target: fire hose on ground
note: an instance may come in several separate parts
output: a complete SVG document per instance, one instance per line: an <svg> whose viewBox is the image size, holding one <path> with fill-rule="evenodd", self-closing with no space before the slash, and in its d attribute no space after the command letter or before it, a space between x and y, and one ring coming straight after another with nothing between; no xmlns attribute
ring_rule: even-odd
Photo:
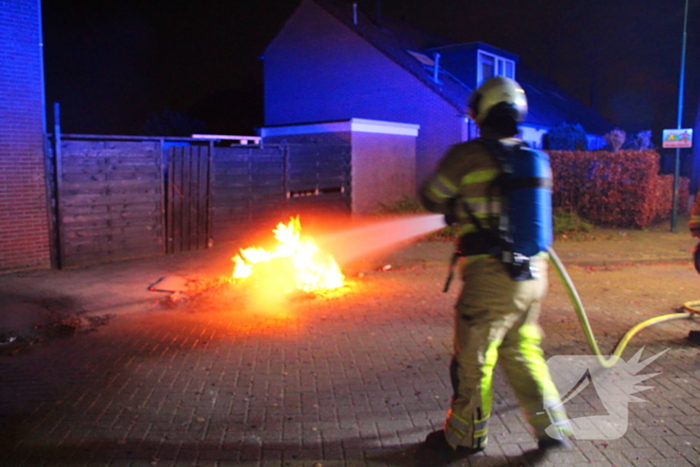
<svg viewBox="0 0 700 467"><path fill-rule="evenodd" d="M631 328L619 341L611 354L607 357L603 355L599 348L581 300L575 287L570 277L558 256L552 248L548 248L550 261L554 266L565 288L574 307L590 348L596 357L601 366L607 368L613 367L617 362L631 339L642 330L652 325L675 320L697 318L700 313L700 300L685 302L683 308L685 311L655 317L644 321Z"/></svg>

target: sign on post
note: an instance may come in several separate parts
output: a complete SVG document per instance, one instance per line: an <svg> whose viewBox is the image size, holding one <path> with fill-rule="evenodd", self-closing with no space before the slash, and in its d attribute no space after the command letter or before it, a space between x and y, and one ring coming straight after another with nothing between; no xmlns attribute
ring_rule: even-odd
<svg viewBox="0 0 700 467"><path fill-rule="evenodd" d="M664 129L662 137L662 148L692 148L692 137L693 129Z"/></svg>

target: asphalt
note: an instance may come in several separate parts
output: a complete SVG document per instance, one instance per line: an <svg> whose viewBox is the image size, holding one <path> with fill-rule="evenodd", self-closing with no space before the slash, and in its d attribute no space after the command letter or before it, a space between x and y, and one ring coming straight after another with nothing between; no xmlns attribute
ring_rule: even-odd
<svg viewBox="0 0 700 467"><path fill-rule="evenodd" d="M697 345L686 339L690 331L700 330L700 323L687 320L664 323L640 334L623 358L643 349L644 357L667 351L643 372L660 373L644 383L652 389L638 395L647 402L630 404L627 430L617 439L573 439L574 449L541 456L502 373L496 373L489 445L483 453L468 457L444 457L425 450L419 445L427 433L442 426L451 391L447 369L452 337L452 306L457 288L442 294L450 244L420 241L346 267L347 285L332 295L298 294L279 304L271 296L262 307L244 290L227 282L238 245L220 245L208 250L102 264L78 269L0 275L0 465L5 466L345 466L518 465L595 466L700 466L700 370ZM700 281L690 262L695 243L685 232L673 233L660 229L645 231L610 230L590 238L559 239L554 249L590 298L589 317L603 348L610 348L630 326L647 317L670 312L670 307L691 298ZM579 355L589 353L563 287L553 282L542 318L546 355ZM591 392L572 402L573 412L605 411ZM615 313L605 311L606 303L615 303Z"/></svg>

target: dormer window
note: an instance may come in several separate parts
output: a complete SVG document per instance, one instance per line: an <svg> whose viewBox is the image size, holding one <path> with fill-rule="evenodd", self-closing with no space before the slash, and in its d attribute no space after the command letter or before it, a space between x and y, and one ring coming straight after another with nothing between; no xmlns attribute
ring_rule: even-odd
<svg viewBox="0 0 700 467"><path fill-rule="evenodd" d="M477 74L477 83L481 83L485 80L497 76L503 76L508 78L515 79L515 61L508 59L486 52L480 50L478 53Z"/></svg>

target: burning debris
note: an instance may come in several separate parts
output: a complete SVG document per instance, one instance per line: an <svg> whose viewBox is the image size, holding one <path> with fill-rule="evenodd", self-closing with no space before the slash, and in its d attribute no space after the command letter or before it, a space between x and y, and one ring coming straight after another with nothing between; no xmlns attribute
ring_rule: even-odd
<svg viewBox="0 0 700 467"><path fill-rule="evenodd" d="M310 299L333 299L346 294L355 286L341 271L339 264L347 265L387 250L444 226L443 216L430 214L372 222L320 236L316 239L303 232L299 216L293 217L287 223L281 222L271 231L274 235L271 246L264 242L265 247L257 246L241 249L232 259L234 267L231 275L212 279L194 279L183 276L165 276L149 286L149 291L169 293L160 303L168 307L186 305L190 309L223 309L235 312L238 320L246 313L285 319L292 317L293 303ZM394 265L386 264L375 270L385 272L396 270ZM366 273L360 272L357 277L363 278Z"/></svg>
<svg viewBox="0 0 700 467"><path fill-rule="evenodd" d="M232 259L235 264L233 275L233 280L243 280L254 277L256 283L263 284L269 289L284 293L299 291L310 293L340 288L344 285L344 276L332 255L321 250L312 237L302 234L299 216L290 219L289 224L279 223L273 231L277 244L271 252L259 247L241 249Z"/></svg>
<svg viewBox="0 0 700 467"><path fill-rule="evenodd" d="M233 257L234 269L230 276L211 278L193 278L177 275L162 277L147 287L149 291L169 294L160 301L161 306L170 308L186 305L188 310L204 309L209 310L219 309L234 310L239 321L247 313L276 318L290 318L289 304L297 300L335 295L345 286L345 278L333 256L323 251L310 236L302 234L299 217L290 218L289 224L279 223L273 231L276 245L268 250L260 247L243 248Z"/></svg>

